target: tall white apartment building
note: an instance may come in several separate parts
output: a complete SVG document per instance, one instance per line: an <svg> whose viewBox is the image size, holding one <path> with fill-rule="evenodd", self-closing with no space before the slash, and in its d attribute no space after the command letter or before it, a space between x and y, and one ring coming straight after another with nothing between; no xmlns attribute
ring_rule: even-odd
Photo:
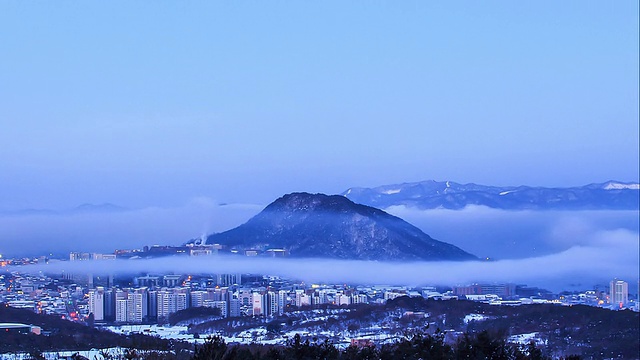
<svg viewBox="0 0 640 360"><path fill-rule="evenodd" d="M351 303L351 297L347 295L343 294L341 294L336 297L337 306L338 304L339 306L346 305L350 305Z"/></svg>
<svg viewBox="0 0 640 360"><path fill-rule="evenodd" d="M241 314L241 306L240 302L237 298L233 297L229 299L228 314L229 317L239 317Z"/></svg>
<svg viewBox="0 0 640 360"><path fill-rule="evenodd" d="M257 292L253 292L251 302L252 300L252 315L255 316L265 315L264 306L263 295Z"/></svg>
<svg viewBox="0 0 640 360"><path fill-rule="evenodd" d="M190 293L187 288L173 289L162 288L156 292L157 304L157 318L166 318L171 314L188 308L190 304Z"/></svg>
<svg viewBox="0 0 640 360"><path fill-rule="evenodd" d="M368 303L368 300L367 295L361 294L357 294L352 296L352 303L355 304L364 304Z"/></svg>
<svg viewBox="0 0 640 360"><path fill-rule="evenodd" d="M129 323L141 323L143 320L143 300L144 298L143 293L139 292L127 293L127 312L126 321Z"/></svg>
<svg viewBox="0 0 640 360"><path fill-rule="evenodd" d="M228 305L227 301L219 300L205 300L203 306L213 308L218 308L220 311L220 316L224 317L228 317L229 316Z"/></svg>
<svg viewBox="0 0 640 360"><path fill-rule="evenodd" d="M115 321L118 322L123 322L121 323L127 322L127 313L128 305L127 307L128 296L127 292L120 290L116 290L115 317Z"/></svg>
<svg viewBox="0 0 640 360"><path fill-rule="evenodd" d="M167 318L170 313L175 312L175 300L173 296L172 297L173 292L164 288L161 290L157 291L156 295L157 297L157 316L160 320L160 318Z"/></svg>
<svg viewBox="0 0 640 360"><path fill-rule="evenodd" d="M205 306L204 303L205 300L209 300L208 291L198 290L196 291L191 291L191 307L201 307Z"/></svg>
<svg viewBox="0 0 640 360"><path fill-rule="evenodd" d="M251 290L243 289L238 292L238 299L240 302L241 306L248 306L252 305L252 294Z"/></svg>
<svg viewBox="0 0 640 360"><path fill-rule="evenodd" d="M104 287L98 287L89 291L89 312L94 314L94 319L97 321L104 321Z"/></svg>
<svg viewBox="0 0 640 360"><path fill-rule="evenodd" d="M307 295L304 291L300 292L299 293L297 289L296 291L296 306L298 307L311 305L311 296Z"/></svg>
<svg viewBox="0 0 640 360"><path fill-rule="evenodd" d="M624 281L620 280L612 280L610 283L610 301L613 305L622 307L624 305L628 303L628 283Z"/></svg>
<svg viewBox="0 0 640 360"><path fill-rule="evenodd" d="M175 311L171 312L176 312L182 310L184 310L188 308L190 304L189 298L189 294L188 289L179 289L181 290L176 290L173 295L175 298Z"/></svg>
<svg viewBox="0 0 640 360"><path fill-rule="evenodd" d="M265 307L267 317L268 316L272 316L278 314L278 297L277 297L275 292L271 291L269 291L265 294L266 298L266 302Z"/></svg>
<svg viewBox="0 0 640 360"><path fill-rule="evenodd" d="M282 315L284 312L288 303L287 299L288 295L286 291L284 290L279 290L278 293L278 301L277 299L278 305L278 314Z"/></svg>

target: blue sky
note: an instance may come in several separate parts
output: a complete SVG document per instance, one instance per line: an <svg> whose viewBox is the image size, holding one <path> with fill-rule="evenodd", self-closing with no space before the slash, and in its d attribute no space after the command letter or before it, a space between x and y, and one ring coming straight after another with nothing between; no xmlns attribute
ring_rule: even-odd
<svg viewBox="0 0 640 360"><path fill-rule="evenodd" d="M227 202L267 203L286 192L297 191L337 193L353 186L367 186L432 179L500 185L570 186L609 180L638 181L638 2L382 2L378 1L272 2L66 1L44 2L4 1L0 5L0 208L68 208L83 203L109 202L132 207L176 205L201 196Z"/></svg>

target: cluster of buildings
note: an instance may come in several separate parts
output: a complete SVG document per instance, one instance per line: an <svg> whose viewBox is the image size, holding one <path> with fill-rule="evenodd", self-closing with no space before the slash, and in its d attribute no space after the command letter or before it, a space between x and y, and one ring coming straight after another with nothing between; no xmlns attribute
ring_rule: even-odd
<svg viewBox="0 0 640 360"><path fill-rule="evenodd" d="M584 305L609 308L614 310L629 309L640 312L640 303L629 298L629 287L627 282L615 279L610 282L608 289L594 290L588 290L584 292L553 294L547 290L534 287L506 283L500 284L475 284L453 287L452 293L459 298L487 303L495 305L510 305L533 304L549 303L567 305Z"/></svg>
<svg viewBox="0 0 640 360"><path fill-rule="evenodd" d="M153 258L178 255L199 256L208 256L222 254L228 254L241 255L249 257L259 256L266 257L284 257L288 256L288 251L284 249L263 247L246 249L242 248L232 248L219 244L205 244L203 239L199 239L193 242L180 246L159 245L145 246L141 249L124 249L116 250L111 254L106 254L83 252L70 252L69 261L103 260L122 259Z"/></svg>
<svg viewBox="0 0 640 360"><path fill-rule="evenodd" d="M12 307L28 309L38 313L53 314L72 320L111 323L165 323L172 313L194 307L216 308L220 317L258 316L275 316L291 309L308 306L333 305L342 306L375 301L382 303L389 299L407 294L407 288L386 286L378 287L352 287L345 285L309 285L291 282L275 277L233 274L216 274L204 276L176 275L146 275L128 278L87 274L80 275L62 274L55 276L41 274L33 275L7 271L0 275L0 301Z"/></svg>
<svg viewBox="0 0 640 360"><path fill-rule="evenodd" d="M235 274L220 274L208 277L201 277L174 275L154 276L147 275L134 278L133 283L140 286L128 288L95 286L87 291L87 308L80 313L91 314L95 322L135 323L166 322L171 314L189 308L202 307L215 308L219 317L261 316L269 317L278 315L295 308L326 305L347 306L353 304L376 302L382 303L395 297L407 295L407 290L396 287L379 287L369 288L351 287L344 285L310 285L290 283L276 277L262 277L254 278L251 284L242 284L243 275ZM251 280L251 275L243 278Z"/></svg>
<svg viewBox="0 0 640 360"><path fill-rule="evenodd" d="M638 311L638 302L629 299L629 286L624 280L612 280L608 289L587 291L583 293L565 293L557 295L543 289L507 283L497 284L473 284L448 288L423 287L415 288L382 285L374 286L324 285L298 283L271 276L231 274L187 275L175 274L151 274L123 277L87 274L29 275L20 273L15 270L0 272L0 301L14 307L25 308L40 313L55 314L71 320L121 324L156 323L167 322L171 314L190 308L202 307L216 309L213 313L221 317L259 316L270 317L295 309L328 305L345 306L356 304L381 303L402 296L419 297L445 300L452 299L465 299L499 305L514 305L544 303L571 305L580 304L618 309L630 308ZM143 254L182 251L194 251L193 256L206 254L217 249L198 246L182 248L156 246L139 251L123 251L112 254L84 253L73 252L69 256L70 261L112 260L123 256L131 258ZM40 262L47 259L24 259L12 260L2 259L3 263L21 264L25 265Z"/></svg>

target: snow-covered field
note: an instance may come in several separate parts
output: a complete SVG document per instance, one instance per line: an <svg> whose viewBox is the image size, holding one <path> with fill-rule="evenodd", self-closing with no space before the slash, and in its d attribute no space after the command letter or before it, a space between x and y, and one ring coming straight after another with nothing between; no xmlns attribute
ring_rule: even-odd
<svg viewBox="0 0 640 360"><path fill-rule="evenodd" d="M303 339L331 339L336 346L348 346L352 339L369 339L373 340L377 343L383 343L395 340L399 338L399 334L389 334L385 332L379 327L374 327L364 328L359 331L350 333L338 333L331 331L324 331L316 332L312 334L307 331L290 331L280 334L272 334L267 331L265 327L260 327L248 329L231 336L220 334L201 334L196 339L193 334L189 334L186 326L133 325L124 325L122 326L111 326L107 328L113 332L126 335L134 333L137 333L169 339L179 340L197 344L203 343L208 335L219 335L229 344L237 343L242 344L260 343L261 344L286 344L286 342L294 338L296 334L300 334Z"/></svg>
<svg viewBox="0 0 640 360"><path fill-rule="evenodd" d="M146 335L155 336L166 339L180 340L193 342L194 339L192 334L187 333L188 329L187 326L172 326L150 325L124 325L120 326L110 326L106 329L115 333L126 335L138 333Z"/></svg>
<svg viewBox="0 0 640 360"><path fill-rule="evenodd" d="M539 338L539 336L538 332L534 332L530 333L520 334L510 336L507 340L508 342L513 343L524 345L530 344L529 343L533 340L536 344L537 345L542 345L547 344L545 340Z"/></svg>
<svg viewBox="0 0 640 360"><path fill-rule="evenodd" d="M489 318L490 317L480 314L469 314L465 316L463 320L464 323L467 324L471 321L483 321Z"/></svg>
<svg viewBox="0 0 640 360"><path fill-rule="evenodd" d="M103 360L106 358L124 358L124 355L127 349L116 347L117 348L97 349L93 349L85 351L70 351L48 352L41 353L47 360L57 360L63 358L70 357L75 354L77 354L92 360ZM17 353L15 354L0 354L0 360L23 360L32 359L31 355L27 353Z"/></svg>

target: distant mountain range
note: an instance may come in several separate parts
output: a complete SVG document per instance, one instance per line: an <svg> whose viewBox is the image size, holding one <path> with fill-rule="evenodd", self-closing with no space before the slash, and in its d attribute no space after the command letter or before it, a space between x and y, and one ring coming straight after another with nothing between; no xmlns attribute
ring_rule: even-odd
<svg viewBox="0 0 640 360"><path fill-rule="evenodd" d="M74 208L61 210L45 209L28 209L4 211L0 211L0 215L10 216L41 215L71 215L80 214L103 213L112 213L130 211L131 209L109 203L97 204L90 204L86 203L78 206Z"/></svg>
<svg viewBox="0 0 640 360"><path fill-rule="evenodd" d="M330 196L322 194L292 193L279 198L269 205L261 212L239 227L221 233L210 235L206 240L206 244L221 244L228 249L265 251L271 249L283 249L292 257L398 261L403 260L471 260L477 258L453 245L435 240L414 226L397 217L390 215L383 211L369 206L357 204L343 196L337 195Z"/></svg>
<svg viewBox="0 0 640 360"><path fill-rule="evenodd" d="M596 183L578 187L556 188L521 186L513 186L503 187L472 184L461 184L449 181L428 181L380 186L373 188L365 188L357 187L346 190L342 195L357 203L363 204L379 208L385 208L401 205L423 209L461 209L469 205L480 205L498 209L513 210L594 210L598 209L617 210L640 210L640 184L611 181L604 183Z"/></svg>

